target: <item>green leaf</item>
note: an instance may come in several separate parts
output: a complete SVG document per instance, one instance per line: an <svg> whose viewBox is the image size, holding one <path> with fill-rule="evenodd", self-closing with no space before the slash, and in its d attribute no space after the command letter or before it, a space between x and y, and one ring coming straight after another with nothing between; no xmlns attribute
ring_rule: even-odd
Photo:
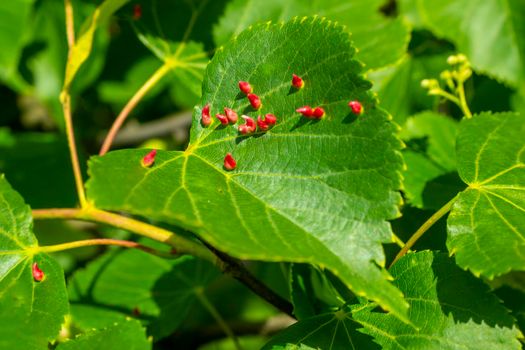
<svg viewBox="0 0 525 350"><path fill-rule="evenodd" d="M115 311L143 320L148 329L148 333L157 339L171 334L186 317L196 299L196 291L203 288L218 275L218 271L207 262L189 257L182 257L175 260L167 260L136 250L122 250L106 254L89 264L85 270L78 270L68 284L71 301L73 305L73 323L83 329L106 327L121 317Z"/></svg>
<svg viewBox="0 0 525 350"><path fill-rule="evenodd" d="M119 8L126 4L130 0L105 0L95 11L91 17L86 20L80 34L71 50L67 65L66 66L66 72L64 84L64 89L70 88L69 87L79 69L89 56L92 49L95 30L101 23L105 23Z"/></svg>
<svg viewBox="0 0 525 350"><path fill-rule="evenodd" d="M449 117L432 112L424 112L407 119L400 135L407 145L407 149L403 151L405 161L407 168L404 174L404 187L407 199L415 207L430 209L438 209L452 198L459 192L465 188L456 173L455 142L458 127L458 123Z"/></svg>
<svg viewBox="0 0 525 350"><path fill-rule="evenodd" d="M525 150L525 116L519 114L509 113L492 114L484 113L462 121L457 140L457 160L460 177L469 186L460 195L453 207L448 219L448 236L447 245L451 253L456 254L457 263L462 267L471 270L476 276L480 274L490 278L503 274L511 270L525 270L525 256L523 252L525 248Z"/></svg>
<svg viewBox="0 0 525 350"><path fill-rule="evenodd" d="M68 304L63 272L59 265L46 254L39 254L37 241L32 231L32 222L30 209L24 202L21 196L11 188L4 175L0 175L0 324L0 349L42 349L47 348L47 344L57 336L68 310ZM37 263L39 267L45 274L45 278L41 282L36 282L33 277L32 270L33 263Z"/></svg>
<svg viewBox="0 0 525 350"><path fill-rule="evenodd" d="M134 320L127 320L119 322L100 330L93 330L85 334L83 334L73 339L60 344L56 349L59 350L89 350L93 349L102 350L148 350L152 348L151 341L146 338L145 330L140 323Z"/></svg>
<svg viewBox="0 0 525 350"><path fill-rule="evenodd" d="M520 342L516 339L522 337L521 333L514 325L514 320L485 284L468 273L458 268L452 260L444 254L424 251L417 253L410 253L397 262L390 270L395 279L394 283L405 293L406 299L410 303L409 316L411 324L403 323L391 315L373 311L374 304L363 305L358 308L353 306L353 318L364 326L361 331L374 337L375 341L381 345L383 349L445 349L500 350L521 349Z"/></svg>
<svg viewBox="0 0 525 350"><path fill-rule="evenodd" d="M384 0L360 1L319 0L313 1L289 0L285 2L278 0L266 0L263 7L257 0L236 0L229 3L219 22L214 28L214 37L217 45L221 45L253 24L260 21L276 20L288 20L295 16L310 16L314 15L325 16L329 19L336 21L348 27L348 31L352 33L352 39L359 50L357 57L365 63L368 69L376 69L396 62L405 54L410 36L410 30L407 24L400 19L388 19L380 13L379 8L384 4Z"/></svg>
<svg viewBox="0 0 525 350"><path fill-rule="evenodd" d="M8 81L14 78L17 70L17 66L21 53L24 42L24 35L25 28L30 18L30 14L34 0L16 0L14 1L4 1L0 2L0 18L2 18L0 26L0 46L3 50L0 50L0 81Z"/></svg>
<svg viewBox="0 0 525 350"><path fill-rule="evenodd" d="M113 210L124 210L182 226L193 231L219 249L238 258L271 261L307 262L328 268L358 295L365 295L402 317L406 309L401 294L388 283L388 274L376 266L385 264L381 242L391 241L391 229L386 220L398 215L401 161L399 140L394 136L395 128L383 111L377 108L369 92L370 84L359 76L361 66L354 59L348 35L338 26L324 19L302 18L283 24L264 24L249 29L223 50L218 51L207 70L201 106L209 102L212 114L220 112L225 105L255 118L257 114L274 113L280 120L271 131L250 137L240 137L236 128L217 126L217 120L207 129L200 125L201 108L195 108L189 148L184 152L158 152L155 165L149 169L140 165L147 150L125 150L90 159L89 200L98 207ZM249 80L263 101L263 108L255 113L240 95L237 84L241 80ZM295 112L296 107L307 105L326 107L326 116L318 122L307 120ZM362 100L366 113L358 118L351 114L347 105L349 99ZM293 72L303 76L306 86L296 93L289 87ZM239 164L234 172L223 171L223 159L230 151Z"/></svg>
<svg viewBox="0 0 525 350"><path fill-rule="evenodd" d="M525 35L525 7L522 0L487 0L481 1L459 0L419 0L415 3L426 27L430 29L438 36L452 41L460 52L465 53L476 70L516 86L525 78Z"/></svg>
<svg viewBox="0 0 525 350"><path fill-rule="evenodd" d="M351 312L350 308L346 307L340 311L320 315L300 321L284 330L271 339L262 349L266 350L291 349L289 350L308 349L365 349L370 350L381 349L373 341L371 337L362 333L358 330L361 326L351 318Z"/></svg>

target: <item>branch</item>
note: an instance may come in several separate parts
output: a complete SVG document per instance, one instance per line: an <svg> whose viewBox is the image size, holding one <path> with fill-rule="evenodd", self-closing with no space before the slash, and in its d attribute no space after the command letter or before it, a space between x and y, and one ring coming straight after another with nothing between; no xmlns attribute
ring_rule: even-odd
<svg viewBox="0 0 525 350"><path fill-rule="evenodd" d="M88 207L80 209L71 208L55 209L36 209L32 211L33 219L74 219L102 223L127 230L135 233L172 246L180 254L190 254L209 261L216 265L222 272L231 276L245 285L251 290L276 308L293 317L293 307L291 303L277 294L267 286L260 281L238 261L208 245L204 241L204 245L182 237L162 228L120 215L94 208Z"/></svg>

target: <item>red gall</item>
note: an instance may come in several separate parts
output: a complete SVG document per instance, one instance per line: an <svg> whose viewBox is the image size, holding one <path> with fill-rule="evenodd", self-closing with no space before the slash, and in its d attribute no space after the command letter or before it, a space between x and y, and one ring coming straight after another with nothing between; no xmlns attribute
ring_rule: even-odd
<svg viewBox="0 0 525 350"><path fill-rule="evenodd" d="M237 164L236 163L235 159L232 157L231 153L227 153L227 154L224 159L224 168L229 171L233 170L235 169Z"/></svg>
<svg viewBox="0 0 525 350"><path fill-rule="evenodd" d="M252 92L252 88L251 85L247 82L243 81L239 81L239 87L240 91L246 95L250 94Z"/></svg>
<svg viewBox="0 0 525 350"><path fill-rule="evenodd" d="M313 109L309 106L304 106L297 109L296 108L296 112L300 113L304 116L308 118L311 118L313 115Z"/></svg>
<svg viewBox="0 0 525 350"><path fill-rule="evenodd" d="M252 107L256 110L260 109L262 105L260 98L256 95L251 93L247 95L248 98Z"/></svg>
<svg viewBox="0 0 525 350"><path fill-rule="evenodd" d="M260 130L263 131L267 131L269 128L269 126L266 121L261 118L261 116L258 116L257 119L257 124Z"/></svg>
<svg viewBox="0 0 525 350"><path fill-rule="evenodd" d="M157 154L157 150L154 149L144 156L142 160L142 165L145 167L150 167L154 164L156 155Z"/></svg>
<svg viewBox="0 0 525 350"><path fill-rule="evenodd" d="M325 114L325 113L324 109L320 107L316 107L313 111L313 117L317 119L321 119Z"/></svg>
<svg viewBox="0 0 525 350"><path fill-rule="evenodd" d="M220 121L222 125L226 125L229 124L229 119L224 115L220 114L216 114L216 118Z"/></svg>
<svg viewBox="0 0 525 350"><path fill-rule="evenodd" d="M350 101L348 104L348 105L351 109L352 113L359 115L363 113L364 111L364 109L362 105L359 101Z"/></svg>
<svg viewBox="0 0 525 350"><path fill-rule="evenodd" d="M33 277L36 282L41 282L45 277L45 273L39 268L37 263L35 261L32 266L32 273Z"/></svg>
<svg viewBox="0 0 525 350"><path fill-rule="evenodd" d="M210 113L210 108L209 104L206 104L202 110L201 114L202 118L201 119L202 125L206 127L210 125L212 122L211 116Z"/></svg>
<svg viewBox="0 0 525 350"><path fill-rule="evenodd" d="M256 128L255 121L251 118L245 115L242 115L241 118L243 118L245 120L245 124L240 125L238 128L239 132L244 135L249 133L253 133L254 132Z"/></svg>
<svg viewBox="0 0 525 350"><path fill-rule="evenodd" d="M233 110L229 108L225 107L224 110L226 116L230 123L231 122L233 124L237 122L238 118L238 117L237 113Z"/></svg>
<svg viewBox="0 0 525 350"><path fill-rule="evenodd" d="M266 114L264 119L267 124L272 126L276 124L277 119L275 115L271 114Z"/></svg>
<svg viewBox="0 0 525 350"><path fill-rule="evenodd" d="M140 4L135 4L133 8L133 15L132 17L134 21L139 21L142 16L142 8Z"/></svg>
<svg viewBox="0 0 525 350"><path fill-rule="evenodd" d="M304 83L303 79L295 74L293 74L292 81L292 86L297 89L301 89L304 85Z"/></svg>

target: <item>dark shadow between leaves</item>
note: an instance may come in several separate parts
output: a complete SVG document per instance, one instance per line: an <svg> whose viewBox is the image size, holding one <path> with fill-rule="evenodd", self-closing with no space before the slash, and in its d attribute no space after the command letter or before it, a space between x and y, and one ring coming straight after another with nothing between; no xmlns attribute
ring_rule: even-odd
<svg viewBox="0 0 525 350"><path fill-rule="evenodd" d="M458 172L451 172L437 177L427 182L422 193L422 198L424 207L430 209L439 209L445 204L466 188L466 186L459 176Z"/></svg>
<svg viewBox="0 0 525 350"><path fill-rule="evenodd" d="M354 114L353 113L349 113L343 118L342 123L347 124L348 124L352 123L356 121L358 117Z"/></svg>

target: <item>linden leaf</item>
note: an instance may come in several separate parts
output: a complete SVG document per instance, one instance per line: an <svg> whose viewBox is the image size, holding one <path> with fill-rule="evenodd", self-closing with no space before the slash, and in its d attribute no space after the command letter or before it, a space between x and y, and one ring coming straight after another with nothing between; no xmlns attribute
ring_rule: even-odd
<svg viewBox="0 0 525 350"><path fill-rule="evenodd" d="M383 349L435 349L460 350L464 349L475 350L505 350L521 348L518 338L522 338L522 334L514 324L514 320L496 297L489 292L489 287L469 273L458 268L453 260L444 254L427 251L416 253L409 253L395 264L390 270L395 279L394 283L403 291L410 305L409 319L411 324L402 322L388 314L373 311L374 304L353 306L352 317L364 326L361 331L374 337L375 341L381 345Z"/></svg>
<svg viewBox="0 0 525 350"><path fill-rule="evenodd" d="M38 243L32 231L32 222L30 209L24 202L21 196L11 188L4 176L0 174L0 324L0 349L46 349L49 341L54 340L58 333L68 311L68 304L63 271L56 261L46 254L37 254ZM32 267L35 262L45 275L43 280L39 282L35 281L32 271Z"/></svg>
<svg viewBox="0 0 525 350"><path fill-rule="evenodd" d="M370 83L361 78L361 65L352 58L355 52L344 29L324 19L302 18L283 24L267 24L256 26L244 32L222 50L218 51L206 71L201 106L210 103L212 116L227 107L256 118L257 114L273 113L278 117L277 125L268 131L242 137L235 126L222 126L216 121L209 127L203 127L200 121L201 107L195 109L189 147L185 152L158 152L155 165L148 169L140 164L147 150L122 150L91 159L88 197L97 207L112 210L123 210L179 225L192 231L217 248L238 258L271 261L306 262L328 268L356 293L376 301L402 318L407 308L401 294L389 284L387 272L380 269L385 260L381 243L391 241L392 233L387 220L398 215L401 161L400 142L395 136L396 129L385 112L378 108L369 91ZM248 80L262 100L262 110L254 111L238 89L240 80ZM294 110L303 105L322 106L327 113L322 120L314 121L303 117ZM346 103L354 99L363 102L365 113L358 117L351 113ZM223 169L223 160L229 151L237 161L237 169L230 172ZM306 86L297 92L290 87L293 72L303 77Z"/></svg>
<svg viewBox="0 0 525 350"><path fill-rule="evenodd" d="M458 170L461 178L468 186L466 190L461 192L448 218L448 236L447 245L450 251L456 255L457 264L489 278L503 274L511 270L525 270L525 138L525 116L509 112L497 114L484 113L462 121L456 145L457 153Z"/></svg>

